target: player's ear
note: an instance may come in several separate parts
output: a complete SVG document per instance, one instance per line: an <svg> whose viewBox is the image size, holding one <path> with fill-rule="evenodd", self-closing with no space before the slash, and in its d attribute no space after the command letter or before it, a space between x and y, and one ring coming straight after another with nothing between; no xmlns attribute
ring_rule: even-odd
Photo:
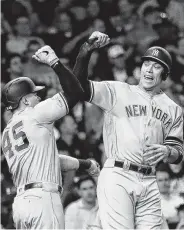
<svg viewBox="0 0 184 230"><path fill-rule="evenodd" d="M164 81L169 77L171 73L169 72L168 71L166 68L164 68L161 74L162 81Z"/></svg>
<svg viewBox="0 0 184 230"><path fill-rule="evenodd" d="M26 96L24 96L23 98L22 96L21 102L25 105L29 105L29 102Z"/></svg>

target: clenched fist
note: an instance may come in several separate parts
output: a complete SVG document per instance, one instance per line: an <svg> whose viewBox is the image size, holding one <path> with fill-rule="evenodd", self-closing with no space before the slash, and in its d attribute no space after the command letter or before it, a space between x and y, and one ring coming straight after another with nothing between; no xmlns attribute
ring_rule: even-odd
<svg viewBox="0 0 184 230"><path fill-rule="evenodd" d="M91 163L91 167L87 170L86 171L92 176L98 176L100 173L100 164L99 166L98 162L94 161L96 160L90 159Z"/></svg>
<svg viewBox="0 0 184 230"><path fill-rule="evenodd" d="M107 34L99 32L100 31L96 31L92 33L88 40L89 45L90 44L94 42L94 44L98 47L96 48L100 48L108 44L109 44L110 40L109 36Z"/></svg>
<svg viewBox="0 0 184 230"><path fill-rule="evenodd" d="M32 57L33 58L38 61L40 62L48 65L51 66L56 63L59 59L56 55L54 51L50 46L46 45L39 49L38 50Z"/></svg>
<svg viewBox="0 0 184 230"><path fill-rule="evenodd" d="M110 38L106 34L96 31L94 32L93 32L86 42L80 47L79 55L77 56L84 57L85 57L90 53L96 49L103 47L108 44L109 44L110 40Z"/></svg>

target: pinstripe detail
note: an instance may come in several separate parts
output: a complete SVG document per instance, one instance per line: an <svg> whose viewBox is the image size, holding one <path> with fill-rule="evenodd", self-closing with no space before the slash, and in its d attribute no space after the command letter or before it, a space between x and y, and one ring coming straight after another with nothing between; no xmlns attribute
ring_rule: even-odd
<svg viewBox="0 0 184 230"><path fill-rule="evenodd" d="M69 112L69 109L67 101L63 94L60 92L59 94L61 97L66 107L66 114L70 113Z"/></svg>
<svg viewBox="0 0 184 230"><path fill-rule="evenodd" d="M90 81L91 91L91 96L89 101L90 103L93 99L94 95L94 86L92 81Z"/></svg>

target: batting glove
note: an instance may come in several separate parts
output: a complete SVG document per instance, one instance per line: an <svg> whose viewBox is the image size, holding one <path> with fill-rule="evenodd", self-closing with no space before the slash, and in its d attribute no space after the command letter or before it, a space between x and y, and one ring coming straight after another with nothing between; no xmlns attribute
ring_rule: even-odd
<svg viewBox="0 0 184 230"><path fill-rule="evenodd" d="M96 31L92 33L88 40L89 45L90 44L94 42L95 40L95 43L99 49L100 48L106 46L108 43L109 45L110 40L109 36L107 34L99 32L100 31Z"/></svg>
<svg viewBox="0 0 184 230"><path fill-rule="evenodd" d="M98 164L99 163L92 159L88 159L91 161L91 167L86 171L92 176L99 176L100 172L100 165Z"/></svg>
<svg viewBox="0 0 184 230"><path fill-rule="evenodd" d="M51 66L56 63L59 59L56 55L54 51L50 46L46 45L39 49L38 50L32 57L33 58L39 62L46 64L50 66Z"/></svg>

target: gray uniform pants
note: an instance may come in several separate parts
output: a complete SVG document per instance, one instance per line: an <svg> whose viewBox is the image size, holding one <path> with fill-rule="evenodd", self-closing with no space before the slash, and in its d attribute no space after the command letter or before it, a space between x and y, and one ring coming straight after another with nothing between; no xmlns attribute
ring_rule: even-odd
<svg viewBox="0 0 184 230"><path fill-rule="evenodd" d="M16 229L64 229L64 220L63 207L61 201L61 196L59 192L55 191L56 192L45 191L44 189L40 188L34 188L22 192L18 194L17 195L14 200L13 207L13 217Z"/></svg>
<svg viewBox="0 0 184 230"><path fill-rule="evenodd" d="M155 175L147 176L140 173L112 166L107 160L102 170L98 180L98 187L97 191L99 204L99 208L101 224L103 229L161 229L162 221L162 217L160 195Z"/></svg>

